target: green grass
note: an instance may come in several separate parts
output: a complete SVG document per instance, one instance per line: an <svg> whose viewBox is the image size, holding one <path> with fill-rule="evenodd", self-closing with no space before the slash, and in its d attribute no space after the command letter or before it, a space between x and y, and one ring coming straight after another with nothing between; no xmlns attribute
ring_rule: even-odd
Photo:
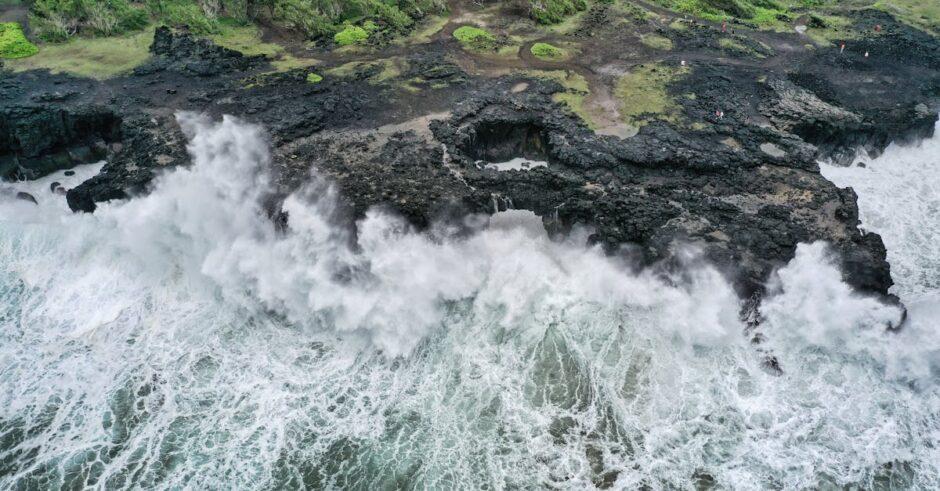
<svg viewBox="0 0 940 491"><path fill-rule="evenodd" d="M352 77L361 72L368 70L373 70L378 67L377 73L369 77L367 81L372 84L378 84L401 76L407 66L406 62L401 58L395 57L370 62L354 61L326 70L326 74L335 77L345 78L346 77Z"/></svg>
<svg viewBox="0 0 940 491"><path fill-rule="evenodd" d="M315 84L320 83L323 79L324 78L320 75L312 72L307 75L306 80L308 83Z"/></svg>
<svg viewBox="0 0 940 491"><path fill-rule="evenodd" d="M747 46L738 40L730 37L724 37L719 40L719 45L723 50L742 54L752 56L758 58L766 58L766 55L763 54L752 48ZM764 48L771 52L770 48L765 46Z"/></svg>
<svg viewBox="0 0 940 491"><path fill-rule="evenodd" d="M596 127L595 119L586 107L585 101L590 92L589 84L583 76L573 71L563 70L526 70L518 72L528 77L552 80L560 84L564 90L553 94L553 100L566 106L592 129Z"/></svg>
<svg viewBox="0 0 940 491"><path fill-rule="evenodd" d="M669 51L673 49L673 42L668 38L653 34L648 34L641 37L641 42L645 45L651 48L664 51Z"/></svg>
<svg viewBox="0 0 940 491"><path fill-rule="evenodd" d="M678 77L686 73L688 69L657 64L648 64L635 67L630 73L624 75L618 80L614 94L620 103L620 113L624 122L635 127L640 127L654 119L659 119L674 122L678 120L678 108L671 96L667 92L667 86Z"/></svg>
<svg viewBox="0 0 940 491"><path fill-rule="evenodd" d="M537 58L548 61L556 61L565 58L566 54L564 50L547 43L538 42L532 45L530 52Z"/></svg>
<svg viewBox="0 0 940 491"><path fill-rule="evenodd" d="M77 38L65 43L41 45L39 52L32 57L7 61L6 65L15 71L35 69L47 69L55 73L68 73L80 76L102 79L129 72L149 58L149 47L153 39L153 29L151 28L134 34L104 38Z"/></svg>
<svg viewBox="0 0 940 491"><path fill-rule="evenodd" d="M228 19L222 19L220 23L220 27L218 33L207 36L217 45L238 51L248 56L264 55L269 58L276 72L284 72L292 69L303 68L317 64L318 60L307 58L298 58L287 52L283 46L275 43L267 43L262 41L262 32L257 26L238 22Z"/></svg>
<svg viewBox="0 0 940 491"><path fill-rule="evenodd" d="M262 34L260 29L254 25L236 22L230 19L220 21L220 26L217 32L207 37L217 45L238 51L248 56L264 55L271 58L275 58L281 55L285 51L283 47L274 43L266 43L262 41Z"/></svg>
<svg viewBox="0 0 940 491"><path fill-rule="evenodd" d="M425 19L407 36L396 40L396 44L404 45L413 44L422 44L429 43L436 34L441 31L448 21L448 17L440 15L429 16Z"/></svg>
<svg viewBox="0 0 940 491"><path fill-rule="evenodd" d="M453 32L453 36L460 42L463 47L474 50L492 50L496 48L498 43L496 37L488 31L477 27L469 26L463 26L458 28Z"/></svg>
<svg viewBox="0 0 940 491"><path fill-rule="evenodd" d="M346 46L356 44L360 44L366 41L369 37L369 31L361 27L353 25L348 25L341 31L336 33L333 38L335 43L341 46Z"/></svg>
<svg viewBox="0 0 940 491"><path fill-rule="evenodd" d="M38 52L38 48L26 38L20 25L15 22L7 22L5 23L0 23L0 58L15 59L29 57L34 55Z"/></svg>
<svg viewBox="0 0 940 491"><path fill-rule="evenodd" d="M881 0L874 3L873 7L890 13L901 20L916 27L929 31L935 34L940 34L940 3L936 0Z"/></svg>

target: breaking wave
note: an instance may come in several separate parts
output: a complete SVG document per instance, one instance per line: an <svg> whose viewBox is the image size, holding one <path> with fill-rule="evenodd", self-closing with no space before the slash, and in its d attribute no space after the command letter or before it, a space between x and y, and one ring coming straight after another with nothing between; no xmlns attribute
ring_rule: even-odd
<svg viewBox="0 0 940 491"><path fill-rule="evenodd" d="M884 234L903 300L913 299L910 325L899 333L886 333L884 325L898 316L897 309L851 292L824 243L802 244L790 264L776 273L763 306L765 343L753 346L738 315L742 303L718 271L693 259L680 279L634 270L587 243L587 231L552 241L533 214L517 210L467 219L470 235L443 224L419 234L395 216L373 209L352 230L336 224L336 191L318 180L286 199L286 229L278 230L260 205L273 185L264 171L270 158L262 130L230 117L216 122L191 114L179 115L195 165L160 176L148 196L101 205L95 214L72 215L61 197L48 193L52 180L72 186L96 173L100 164L16 186L36 196L40 204L0 201L0 450L0 488L308 488L672 488L940 487L940 333L938 228L920 227L913 245L904 234L936 215L940 162L936 138L917 148L892 148L863 167L825 169L827 177L857 188L866 226ZM779 376L763 367L770 351L784 370ZM918 199L890 188L908 184L921 185Z"/></svg>

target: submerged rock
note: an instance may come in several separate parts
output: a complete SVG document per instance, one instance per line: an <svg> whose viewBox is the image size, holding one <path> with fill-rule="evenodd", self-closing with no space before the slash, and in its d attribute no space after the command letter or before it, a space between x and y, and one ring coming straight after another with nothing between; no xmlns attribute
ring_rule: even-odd
<svg viewBox="0 0 940 491"><path fill-rule="evenodd" d="M38 202L35 197L28 193L24 192L17 192L16 195L16 199L31 202L34 204L38 204Z"/></svg>

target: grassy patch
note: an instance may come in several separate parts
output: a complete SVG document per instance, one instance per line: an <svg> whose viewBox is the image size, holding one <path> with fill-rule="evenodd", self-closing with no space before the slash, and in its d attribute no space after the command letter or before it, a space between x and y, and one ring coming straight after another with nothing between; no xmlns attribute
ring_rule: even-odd
<svg viewBox="0 0 940 491"><path fill-rule="evenodd" d="M556 61L566 57L566 52L562 49L547 43L538 42L532 45L529 51L537 58L548 61Z"/></svg>
<svg viewBox="0 0 940 491"><path fill-rule="evenodd" d="M8 22L6 23L0 23L0 58L12 59L29 57L35 55L39 49L26 38L20 25L15 22Z"/></svg>
<svg viewBox="0 0 940 491"><path fill-rule="evenodd" d="M645 8L633 3L624 2L614 4L614 9L622 14L627 19L637 23L642 23L651 19L660 17L656 13L652 12Z"/></svg>
<svg viewBox="0 0 940 491"><path fill-rule="evenodd" d="M208 36L215 44L238 51L248 56L263 55L272 58L276 58L284 52L284 48L277 44L263 42L261 30L254 25L238 23L230 20L226 20L220 23L220 30L216 33Z"/></svg>
<svg viewBox="0 0 940 491"><path fill-rule="evenodd" d="M406 63L403 59L396 57L370 62L366 62L354 61L326 70L326 74L336 77L345 78L360 76L360 74L371 73L366 79L369 83L376 84L400 77L406 67Z"/></svg>
<svg viewBox="0 0 940 491"><path fill-rule="evenodd" d="M878 0L872 7L886 11L903 21L916 27L930 31L936 34L940 34L940 2L933 0Z"/></svg>
<svg viewBox="0 0 940 491"><path fill-rule="evenodd" d="M238 51L248 56L264 55L269 58L276 71L281 72L299 68L304 68L319 63L315 59L295 57L286 51L284 47L278 44L262 42L262 31L254 25L237 22L230 19L220 20L220 28L218 33L208 36L213 42L221 46Z"/></svg>
<svg viewBox="0 0 940 491"><path fill-rule="evenodd" d="M826 46L830 45L839 40L854 39L858 37L860 33L852 29L852 21L844 17L832 15L817 15L815 14L811 16L811 20L807 25L806 35L812 39L817 45Z"/></svg>
<svg viewBox="0 0 940 491"><path fill-rule="evenodd" d="M667 86L678 77L688 72L686 68L672 67L659 64L648 64L635 67L632 71L619 79L615 88L615 95L620 103L620 113L625 123L638 127L642 126L654 119L659 119L674 122L678 121L678 107L667 92Z"/></svg>
<svg viewBox="0 0 940 491"><path fill-rule="evenodd" d="M365 41L369 38L369 31L368 31L362 27L352 25L348 25L341 31L336 33L333 38L335 43L341 46L346 46L354 44L359 44Z"/></svg>
<svg viewBox="0 0 940 491"><path fill-rule="evenodd" d="M767 57L765 54L757 50L746 45L742 42L734 38L728 37L724 37L719 40L720 48L728 52L738 53L763 59ZM762 49L769 53L774 51L766 45L761 44Z"/></svg>
<svg viewBox="0 0 940 491"><path fill-rule="evenodd" d="M306 80L308 83L315 84L320 83L323 79L324 78L320 75L312 72L306 76Z"/></svg>
<svg viewBox="0 0 940 491"><path fill-rule="evenodd" d="M65 72L80 76L102 79L131 71L149 58L149 47L153 39L153 28L130 35L117 36L109 38L78 38L62 44L48 44L42 45L39 53L32 57L9 61L6 65L16 71L21 71L33 69L48 69L55 73Z"/></svg>
<svg viewBox="0 0 940 491"><path fill-rule="evenodd" d="M295 69L302 68L306 68L318 64L319 60L311 58L301 58L293 56L287 53L283 53L279 58L272 61L271 62L272 67L278 72L284 72Z"/></svg>
<svg viewBox="0 0 940 491"><path fill-rule="evenodd" d="M668 51L673 50L673 44L670 39L659 35L649 34L651 35L646 35L641 38L641 42L648 47L659 50Z"/></svg>
<svg viewBox="0 0 940 491"><path fill-rule="evenodd" d="M422 44L429 43L436 34L441 31L448 21L448 17L440 15L434 15L427 18L409 35L396 41L396 44L404 45L413 44Z"/></svg>
<svg viewBox="0 0 940 491"><path fill-rule="evenodd" d="M496 37L489 32L481 28L470 26L463 26L458 28L453 32L453 36L466 48L480 50L495 49L497 42Z"/></svg>
<svg viewBox="0 0 940 491"><path fill-rule="evenodd" d="M596 127L595 119L586 108L585 100L590 93L589 85L586 79L576 72L565 70L528 70L519 72L528 77L552 80L560 84L565 89L553 95L553 100L566 106L592 129Z"/></svg>
<svg viewBox="0 0 940 491"><path fill-rule="evenodd" d="M685 31L689 29L689 23L680 19L676 19L671 23L669 25L670 28L677 31Z"/></svg>

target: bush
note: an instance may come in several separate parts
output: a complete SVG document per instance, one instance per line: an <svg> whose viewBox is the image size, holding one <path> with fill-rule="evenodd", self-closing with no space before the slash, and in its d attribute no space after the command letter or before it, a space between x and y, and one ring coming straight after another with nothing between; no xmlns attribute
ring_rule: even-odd
<svg viewBox="0 0 940 491"><path fill-rule="evenodd" d="M565 54L563 50L547 43L534 43L530 49L531 53L538 58L550 60L555 59L562 58Z"/></svg>
<svg viewBox="0 0 940 491"><path fill-rule="evenodd" d="M331 18L319 10L312 2L305 0L277 0L274 4L272 11L272 19L290 29L299 31L311 38L334 34L337 30Z"/></svg>
<svg viewBox="0 0 940 491"><path fill-rule="evenodd" d="M148 16L145 10L131 5L127 0L36 0L30 8L30 23L36 33L40 38L51 41L63 41L76 34L83 33L100 36L108 36L140 29L148 24Z"/></svg>
<svg viewBox="0 0 940 491"><path fill-rule="evenodd" d="M338 45L343 46L359 43L368 39L369 34L366 30L358 26L348 25L342 30L334 35L334 40Z"/></svg>
<svg viewBox="0 0 940 491"><path fill-rule="evenodd" d="M189 0L148 0L147 5L151 13L158 22L173 26L186 26L193 32L197 34L210 34L219 32L219 23L213 15L207 15L206 10L201 5ZM211 7L210 12L215 11Z"/></svg>
<svg viewBox="0 0 940 491"><path fill-rule="evenodd" d="M316 84L322 81L323 79L324 78L320 75L312 72L307 75L306 80L307 82L312 84Z"/></svg>
<svg viewBox="0 0 940 491"><path fill-rule="evenodd" d="M0 58L22 58L32 56L38 52L38 48L27 40L20 25L15 22L9 22L5 23L0 23Z"/></svg>
<svg viewBox="0 0 940 491"><path fill-rule="evenodd" d="M530 0L530 7L529 14L535 21L541 24L555 24L561 22L565 17L586 9L587 5L585 0Z"/></svg>
<svg viewBox="0 0 940 491"><path fill-rule="evenodd" d="M495 36L483 29L470 26L463 26L453 31L453 36L465 47L481 50L494 49L497 45Z"/></svg>

